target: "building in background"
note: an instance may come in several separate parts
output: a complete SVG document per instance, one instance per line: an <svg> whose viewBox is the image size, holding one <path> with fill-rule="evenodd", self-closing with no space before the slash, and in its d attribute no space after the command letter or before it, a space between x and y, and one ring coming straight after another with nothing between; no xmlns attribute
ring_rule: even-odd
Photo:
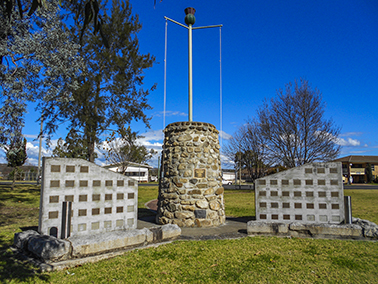
<svg viewBox="0 0 378 284"><path fill-rule="evenodd" d="M130 163L126 170L125 176L132 178L133 178L139 182L148 182L149 180L149 170L153 168L152 166L141 164L130 162ZM121 172L120 168L121 168L120 164L113 164L109 165L106 165L102 167L110 170L114 172Z"/></svg>
<svg viewBox="0 0 378 284"><path fill-rule="evenodd" d="M222 170L222 176L223 180L230 181L235 181L235 171L233 170Z"/></svg>
<svg viewBox="0 0 378 284"><path fill-rule="evenodd" d="M334 160L334 162L342 162L342 173L345 178L349 179L351 175L353 179L353 183L363 183L367 182L367 178L366 169L368 165L371 167L373 181L378 175L378 156L364 156L352 155L344 157Z"/></svg>

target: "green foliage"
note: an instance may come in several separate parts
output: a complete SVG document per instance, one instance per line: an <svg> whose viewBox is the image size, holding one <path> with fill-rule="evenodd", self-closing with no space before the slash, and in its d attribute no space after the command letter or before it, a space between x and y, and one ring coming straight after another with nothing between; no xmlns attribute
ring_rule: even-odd
<svg viewBox="0 0 378 284"><path fill-rule="evenodd" d="M16 180L18 176L20 176L22 171L18 168L24 164L27 158L26 147L27 142L26 139L19 136L13 136L8 140L10 141L10 145L3 145L3 147L6 151L6 158L8 163L8 167L10 167L14 168L12 172L11 172L9 176L13 181L12 186L13 190L14 186Z"/></svg>
<svg viewBox="0 0 378 284"><path fill-rule="evenodd" d="M68 158L79 158L87 160L89 159L89 155L88 146L85 140L83 140L81 136L77 134L77 132L73 129L71 129L67 135L66 140L65 142L62 138L58 138L57 145L54 149L52 155L53 157ZM95 157L97 157L97 155L95 152Z"/></svg>
<svg viewBox="0 0 378 284"><path fill-rule="evenodd" d="M18 137L14 137L14 138L9 147L7 147L6 158L8 163L8 167L12 167L14 168L22 166L25 162L27 158L26 147L27 142L25 138L21 139Z"/></svg>
<svg viewBox="0 0 378 284"><path fill-rule="evenodd" d="M43 107L53 101L71 101L71 93L77 86L76 82L69 79L79 71L80 60L77 56L78 45L71 42L61 20L58 7L55 1L49 2L45 1L46 5L29 16L25 15L22 17L18 11L30 9L27 1L23 7L19 1L20 6L9 14L9 7L5 5L0 5L0 89L1 93L0 102L0 146L9 144L9 139L15 136L22 137L21 132L24 125L24 115L28 101L44 102L39 105L42 112L47 114L51 113L52 109ZM4 1L13 5L16 1Z"/></svg>
<svg viewBox="0 0 378 284"><path fill-rule="evenodd" d="M8 178L8 179L15 180L23 180L25 176L25 173L21 168L17 167L15 168L9 173Z"/></svg>
<svg viewBox="0 0 378 284"><path fill-rule="evenodd" d="M99 13L98 1L96 0L87 1L77 0L65 0L67 1L58 0L59 4L62 5L62 1L65 6L68 5L74 7L75 17L76 22L80 19L83 23L81 35L84 33L89 24L89 23L93 22L94 29L96 33L100 30L101 31L101 17ZM1 0L0 5L4 7L3 16L9 19L14 11L17 11L18 15L22 19L25 11L28 11L27 16L32 16L35 11L39 8L42 9L48 7L48 1L44 0L32 0L30 4L27 0L23 4L21 0L13 1L15 0ZM106 39L102 32L101 35L106 45Z"/></svg>
<svg viewBox="0 0 378 284"><path fill-rule="evenodd" d="M103 23L101 30L106 34L109 42L109 48L104 47L101 39L98 35L87 32L83 34L83 41L80 51L80 55L83 59L85 64L85 75L72 77L80 86L73 94L74 102L60 102L50 106L53 110L46 118L48 122L47 127L50 133L54 132L58 121L69 121L68 129L75 129L83 143L88 147L88 160L94 162L95 145L101 142L100 136L106 131L114 129L120 129L134 120L142 120L147 126L149 119L143 112L151 108L147 102L148 93L156 87L154 86L149 90L142 89L144 69L151 67L155 59L151 54L144 55L140 54L137 33L142 29L137 16L132 15L131 7L128 1L119 1L113 0L110 9L106 6L99 2L99 7L104 13L102 17ZM78 42L78 36L80 29L77 23L70 30L72 41Z"/></svg>

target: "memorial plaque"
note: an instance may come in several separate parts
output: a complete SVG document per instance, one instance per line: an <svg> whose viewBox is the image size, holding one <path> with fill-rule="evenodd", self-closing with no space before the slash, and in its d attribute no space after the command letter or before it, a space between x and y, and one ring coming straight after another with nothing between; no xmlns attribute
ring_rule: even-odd
<svg viewBox="0 0 378 284"><path fill-rule="evenodd" d="M194 210L195 218L204 219L206 218L206 214L207 214L206 210Z"/></svg>
<svg viewBox="0 0 378 284"><path fill-rule="evenodd" d="M205 169L195 169L194 172L194 176L197 178L205 178L206 176L206 174Z"/></svg>

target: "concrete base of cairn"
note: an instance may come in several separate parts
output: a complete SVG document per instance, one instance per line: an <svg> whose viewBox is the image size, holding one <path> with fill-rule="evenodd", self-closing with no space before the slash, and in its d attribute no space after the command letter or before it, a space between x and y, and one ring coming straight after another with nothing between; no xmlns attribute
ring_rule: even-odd
<svg viewBox="0 0 378 284"><path fill-rule="evenodd" d="M158 209L156 220L157 224L176 224L181 227L207 227L218 226L225 223L225 217L222 181L218 134L219 133L214 126L208 123L196 122L177 122L168 125L164 131L165 137L162 154L162 165L163 177L159 186Z"/></svg>

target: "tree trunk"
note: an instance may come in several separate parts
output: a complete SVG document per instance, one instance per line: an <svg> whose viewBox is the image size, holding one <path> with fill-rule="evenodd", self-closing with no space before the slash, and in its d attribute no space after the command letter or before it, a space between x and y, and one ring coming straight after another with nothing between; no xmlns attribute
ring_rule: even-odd
<svg viewBox="0 0 378 284"><path fill-rule="evenodd" d="M17 168L18 167L14 168L13 173L14 171L13 175L13 179L11 187L12 191L14 190L14 187L16 179Z"/></svg>
<svg viewBox="0 0 378 284"><path fill-rule="evenodd" d="M91 141L88 146L88 156L89 162L90 162L94 163L95 159L95 145L94 141Z"/></svg>

